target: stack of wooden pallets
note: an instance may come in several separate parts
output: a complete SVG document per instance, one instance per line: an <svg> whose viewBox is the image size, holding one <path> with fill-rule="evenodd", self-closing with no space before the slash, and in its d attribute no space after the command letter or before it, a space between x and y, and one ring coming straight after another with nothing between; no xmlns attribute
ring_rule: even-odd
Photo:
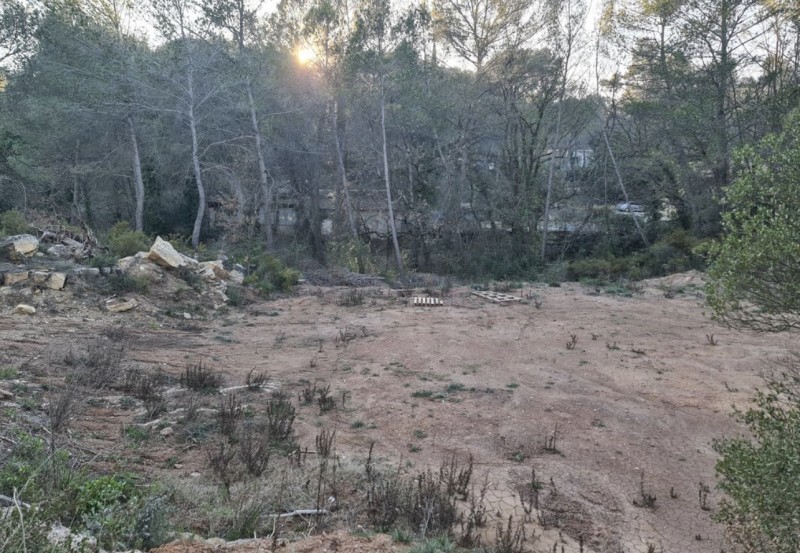
<svg viewBox="0 0 800 553"><path fill-rule="evenodd" d="M426 297L413 297L412 302L412 306L420 306L424 307L431 306L443 306L442 300L438 298Z"/></svg>
<svg viewBox="0 0 800 553"><path fill-rule="evenodd" d="M502 293L495 292L489 291L473 291L472 294L474 295L493 302L503 304L513 302L519 302L523 299L518 297Z"/></svg>

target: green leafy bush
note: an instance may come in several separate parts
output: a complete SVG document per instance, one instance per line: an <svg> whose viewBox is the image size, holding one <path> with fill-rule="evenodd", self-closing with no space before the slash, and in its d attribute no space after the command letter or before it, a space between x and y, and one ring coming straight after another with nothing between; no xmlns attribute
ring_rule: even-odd
<svg viewBox="0 0 800 553"><path fill-rule="evenodd" d="M29 232L30 227L22 213L14 208L0 213L0 235L15 235Z"/></svg>
<svg viewBox="0 0 800 553"><path fill-rule="evenodd" d="M796 359L792 370L768 383L768 390L756 393L755 407L743 412L737 412L737 418L747 426L753 435L753 439L739 437L719 440L714 443L714 449L721 456L716 466L718 485L728 495L721 503L715 518L727 525L730 536L747 551L757 551L761 553L794 553L800 550L800 535L797 531L797 522L800 518L800 452L800 359Z"/></svg>
<svg viewBox="0 0 800 553"><path fill-rule="evenodd" d="M107 279L109 289L115 293L121 293L134 292L142 295L146 295L149 289L149 282L144 277L136 277L126 273L112 273Z"/></svg>
<svg viewBox="0 0 800 553"><path fill-rule="evenodd" d="M290 290L292 286L296 284L300 277L299 271L285 266L278 258L268 255L263 255L258 257L250 273L244 280L244 284L255 286L263 295L268 295L276 291L280 291L285 292Z"/></svg>
<svg viewBox="0 0 800 553"><path fill-rule="evenodd" d="M125 257L133 255L141 251L147 251L150 246L150 239L143 233L132 230L128 222L122 221L114 225L109 232L108 239L109 250L117 257Z"/></svg>

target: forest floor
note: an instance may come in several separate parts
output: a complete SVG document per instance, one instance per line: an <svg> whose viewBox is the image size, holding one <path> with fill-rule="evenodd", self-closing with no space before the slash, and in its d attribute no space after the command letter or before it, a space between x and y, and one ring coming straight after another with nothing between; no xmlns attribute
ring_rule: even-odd
<svg viewBox="0 0 800 553"><path fill-rule="evenodd" d="M322 427L336 430L336 450L342 457L363 462L373 442L375 458L399 467L434 468L451 455L474 457L474 482L487 482L488 515L495 521L524 516L518 493L531 481L531 469L543 484L539 520L549 526L531 546L534 551L550 551L557 540L565 552L578 551L577 539L582 535L588 552L646 552L651 544L664 553L718 553L724 546L722 528L711 520L721 498L714 485L714 439L744 432L731 416L734 406L747 407L765 372L786 356L796 336L750 334L723 329L703 315L701 274L691 273L648 281L632 296L617 295L618 289L566 283L558 287L534 285L510 292L527 299L502 306L474 296L467 287L454 288L439 307L415 307L390 288L353 289L300 286L292 296L211 314L181 314L191 306L176 305L177 318L162 317L167 300L142 299L138 310L113 315L100 309L99 302L66 292L52 292L48 307L33 317L0 314L1 363L34 367L47 365L104 334L125 345L127 361L177 376L189 365L201 363L223 372L227 386L243 384L250 371L267 372L271 388L285 390L293 399L307 385L329 386L340 407L322 415L315 406L298 407L297 431L307 444ZM97 403L72 422L72 435L86 450L125 461L127 469L158 477L185 479L210 476L203 452L156 431L145 447L132 448L120 441L120 427L133 421L134 414L111 403ZM347 533L292 544L291 551L391 551L395 546L383 538L371 544ZM161 552L205 552L203 546L180 545L163 546ZM262 550L259 541L226 550L246 552ZM258 403L260 396L242 393L245 402Z"/></svg>

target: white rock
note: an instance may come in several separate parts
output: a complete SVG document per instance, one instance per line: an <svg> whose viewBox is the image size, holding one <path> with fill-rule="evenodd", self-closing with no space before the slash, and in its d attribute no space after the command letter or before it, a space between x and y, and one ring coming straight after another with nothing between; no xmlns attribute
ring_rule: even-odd
<svg viewBox="0 0 800 553"><path fill-rule="evenodd" d="M47 254L53 257L65 259L71 257L72 253L70 249L65 245L61 244L57 244L52 246L47 249Z"/></svg>
<svg viewBox="0 0 800 553"><path fill-rule="evenodd" d="M35 315L36 311L35 307L25 304L18 304L12 311L13 314L26 315Z"/></svg>
<svg viewBox="0 0 800 553"><path fill-rule="evenodd" d="M188 265L187 257L177 252L171 244L163 239L159 236L152 245L148 254L148 258L154 262L168 269L175 269Z"/></svg>
<svg viewBox="0 0 800 553"><path fill-rule="evenodd" d="M192 315L187 312L184 312L183 314L183 318L188 320L192 319Z"/></svg>
<svg viewBox="0 0 800 553"><path fill-rule="evenodd" d="M216 280L214 279L226 280L230 279L230 273L224 269L223 262L218 260L214 261L203 262L199 264L202 277L207 280Z"/></svg>
<svg viewBox="0 0 800 553"><path fill-rule="evenodd" d="M130 311L138 306L138 302L134 299L127 300L106 300L106 308L109 312L118 313Z"/></svg>
<svg viewBox="0 0 800 553"><path fill-rule="evenodd" d="M243 284L244 278L244 273L236 269L230 271L230 281L235 284L239 285Z"/></svg>
<svg viewBox="0 0 800 553"><path fill-rule="evenodd" d="M55 290L61 290L65 287L66 279L66 274L57 272L53 272L55 273L51 273L45 284L49 288Z"/></svg>
<svg viewBox="0 0 800 553"><path fill-rule="evenodd" d="M165 437L165 438L170 436L174 433L174 429L171 427L165 427L159 432L160 436Z"/></svg>
<svg viewBox="0 0 800 553"><path fill-rule="evenodd" d="M19 235L11 236L0 241L0 247L9 248L9 252L12 258L18 259L32 256L37 252L39 245L39 241L35 236L27 234L23 234Z"/></svg>

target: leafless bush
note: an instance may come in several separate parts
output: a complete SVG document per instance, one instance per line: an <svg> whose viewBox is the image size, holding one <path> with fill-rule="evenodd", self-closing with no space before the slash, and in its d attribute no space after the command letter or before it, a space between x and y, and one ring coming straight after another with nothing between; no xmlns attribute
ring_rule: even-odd
<svg viewBox="0 0 800 553"><path fill-rule="evenodd" d="M296 413L294 408L286 395L282 393L276 393L268 403L266 412L268 433L273 444L283 444L289 447L293 444L295 439L293 425L295 419Z"/></svg>
<svg viewBox="0 0 800 553"><path fill-rule="evenodd" d="M246 380L246 385L248 390L255 391L259 390L268 381L268 377L266 372L255 373L255 368L248 373Z"/></svg>
<svg viewBox="0 0 800 553"><path fill-rule="evenodd" d="M230 440L234 439L239 421L243 414L243 410L241 404L236 399L235 394L231 394L226 400L222 400L218 411L217 412L217 417L220 433Z"/></svg>
<svg viewBox="0 0 800 553"><path fill-rule="evenodd" d="M569 339L566 343L566 348L569 350L573 350L577 344L578 340L578 338L576 334L571 334Z"/></svg>
<svg viewBox="0 0 800 553"><path fill-rule="evenodd" d="M635 506L653 509L655 508L656 500L656 496L645 490L644 475L644 471L640 471L640 476L639 497L633 500L633 503Z"/></svg>
<svg viewBox="0 0 800 553"><path fill-rule="evenodd" d="M209 368L200 363L193 365L189 365L181 374L179 380L180 386L193 390L205 393L210 393L214 392L221 386L223 378L219 372Z"/></svg>
<svg viewBox="0 0 800 553"><path fill-rule="evenodd" d="M322 388L317 389L317 402L320 409L320 414L333 410L335 407L335 400L331 394L330 396L330 384Z"/></svg>
<svg viewBox="0 0 800 553"><path fill-rule="evenodd" d="M51 397L46 408L46 412L49 430L52 436L59 434L67 427L79 402L79 395L76 389L71 386L67 386L59 391Z"/></svg>
<svg viewBox="0 0 800 553"><path fill-rule="evenodd" d="M271 455L270 444L270 435L266 426L262 424L250 423L246 423L240 433L238 445L239 449L239 457L248 473L255 477L259 477L265 472L268 467Z"/></svg>
<svg viewBox="0 0 800 553"><path fill-rule="evenodd" d="M317 392L316 383L311 386L305 386L302 390L300 394L298 394L298 400L301 405L309 405L313 403Z"/></svg>
<svg viewBox="0 0 800 553"><path fill-rule="evenodd" d="M466 464L461 462L453 455L448 461L444 461L440 467L440 478L445 484L448 495L454 495L462 500L466 500L469 494L469 490L473 469L473 458L471 454Z"/></svg>
<svg viewBox="0 0 800 553"><path fill-rule="evenodd" d="M165 411L167 406L166 401L161 391L163 380L162 376L157 374L147 374L137 367L125 372L122 388L123 391L141 400L145 409L148 420L152 420Z"/></svg>
<svg viewBox="0 0 800 553"><path fill-rule="evenodd" d="M220 440L207 451L207 459L209 467L214 475L223 485L225 489L226 495L230 496L230 487L236 479L236 469L234 462L236 455L236 450L226 440Z"/></svg>
<svg viewBox="0 0 800 553"><path fill-rule="evenodd" d="M316 450L318 455L323 458L327 458L333 453L336 430L329 431L323 427L315 439Z"/></svg>
<svg viewBox="0 0 800 553"><path fill-rule="evenodd" d="M106 388L114 384L120 376L122 363L124 359L124 347L115 345L110 341L103 339L96 339L88 344L83 352L77 353L73 350L69 351L62 362L69 368L67 379L71 383L96 389Z"/></svg>
<svg viewBox="0 0 800 553"><path fill-rule="evenodd" d="M524 550L524 544L527 538L524 525L520 520L514 525L513 516L509 514L508 522L505 526L499 521L497 526L494 551L497 553L522 553Z"/></svg>

